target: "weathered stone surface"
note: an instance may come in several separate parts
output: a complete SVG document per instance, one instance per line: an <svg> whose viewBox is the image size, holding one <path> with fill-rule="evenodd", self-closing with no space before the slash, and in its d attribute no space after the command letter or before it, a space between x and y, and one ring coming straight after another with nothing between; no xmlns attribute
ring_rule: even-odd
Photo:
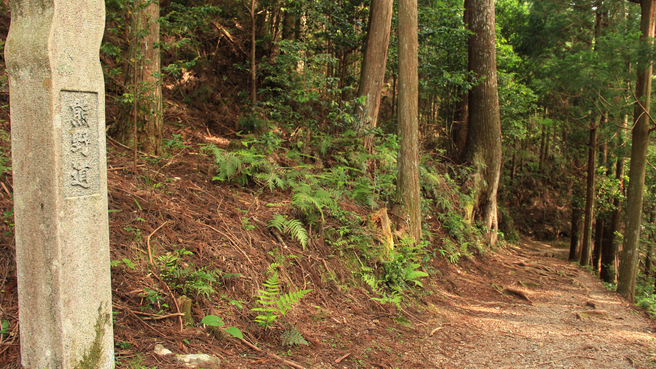
<svg viewBox="0 0 656 369"><path fill-rule="evenodd" d="M103 36L105 13L103 0L10 0L12 20L5 48L5 58L9 76L11 117L15 221L22 365L31 368L110 368L114 367L111 291L107 210L104 93L103 75L99 60L99 47Z"/></svg>

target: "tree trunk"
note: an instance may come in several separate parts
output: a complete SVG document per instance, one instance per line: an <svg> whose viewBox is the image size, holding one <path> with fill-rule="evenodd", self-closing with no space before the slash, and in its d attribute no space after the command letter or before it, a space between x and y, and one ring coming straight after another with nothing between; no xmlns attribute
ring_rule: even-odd
<svg viewBox="0 0 656 369"><path fill-rule="evenodd" d="M585 266L589 265L592 261L592 226L595 195L595 180L596 158L596 140L597 132L596 121L595 126L589 130L589 150L587 170L586 205L585 207L584 236L581 251L580 265Z"/></svg>
<svg viewBox="0 0 656 369"><path fill-rule="evenodd" d="M635 285L639 252L639 245L647 151L649 143L649 110L651 101L652 63L638 65L636 92L637 99L634 110L634 119L635 123L632 133L631 159L629 173L629 185L627 198L625 235L623 241L623 249L621 254L617 292L623 295L630 301L634 301ZM641 0L641 40L648 43L654 36L654 12L655 0Z"/></svg>
<svg viewBox="0 0 656 369"><path fill-rule="evenodd" d="M282 33L282 40L293 40L295 35L295 16L290 13L288 9L283 10Z"/></svg>
<svg viewBox="0 0 656 369"><path fill-rule="evenodd" d="M494 0L469 0L467 11L470 22L469 27L473 34L469 36L468 54L469 69L482 81L473 87L469 95L469 114L467 139L465 147L465 158L475 164L475 202L481 213L480 219L488 232L488 240L492 246L496 243L498 226L497 209L497 193L500 177L502 157L500 116L496 64L495 21L495 13Z"/></svg>
<svg viewBox="0 0 656 369"><path fill-rule="evenodd" d="M593 252L592 263L593 270L599 273L600 270L601 254L602 247L604 234L605 222L603 219L597 218L595 222L595 239Z"/></svg>
<svg viewBox="0 0 656 369"><path fill-rule="evenodd" d="M543 159L544 155L542 154L544 153L546 132L544 127L542 127L541 140L539 155L538 164L538 173L542 173Z"/></svg>
<svg viewBox="0 0 656 369"><path fill-rule="evenodd" d="M410 234L418 243L421 237L420 191L419 182L419 155L418 146L419 140L418 121L418 17L417 0L399 0L398 50L399 60L399 85L398 120L400 144L398 163L398 179L396 199L396 204L401 206L400 216L407 221Z"/></svg>
<svg viewBox="0 0 656 369"><path fill-rule="evenodd" d="M569 258L570 261L575 261L579 259L579 253L580 227L580 223L582 214L582 210L577 204L573 204L571 223L570 247Z"/></svg>
<svg viewBox="0 0 656 369"><path fill-rule="evenodd" d="M395 114L396 113L395 108L396 108L398 103L397 100L397 75L395 74L393 75L392 94L392 109L391 114L393 118Z"/></svg>
<svg viewBox="0 0 656 369"><path fill-rule="evenodd" d="M615 234L619 229L621 210L621 205L619 195L613 199L614 208L611 214L610 224L607 227L602 250L601 277L605 282L612 283L616 283L617 271L617 256L619 248L615 240ZM623 191L624 183L624 159L621 154L617 157L615 177L619 182L619 189L620 195ZM618 146L623 146L623 135L620 131ZM628 124L628 116L625 116L622 129L626 128Z"/></svg>
<svg viewBox="0 0 656 369"><path fill-rule="evenodd" d="M128 68L125 78L133 83L129 88L133 96L134 107L131 112L125 115L125 119L120 119L116 125L115 135L118 140L129 147L141 146L141 150L147 153L157 155L161 154L162 148L163 110L162 99L160 49L156 47L159 42L159 2L155 1L141 9L142 2L136 3L132 19L132 25L133 39L130 43L129 55L133 62Z"/></svg>
<svg viewBox="0 0 656 369"><path fill-rule="evenodd" d="M257 94L256 65L256 17L255 8L256 4L255 0L251 0L251 6L249 10L251 19L251 53L250 57L251 65L251 84L250 93L252 109L255 109L257 102Z"/></svg>
<svg viewBox="0 0 656 369"><path fill-rule="evenodd" d="M358 130L365 127L374 129L377 125L377 120L383 88L390 34L393 9L393 0L372 0L371 3L366 47L358 92L358 96L365 96L365 105L359 109L357 113L358 119ZM371 142L365 144L369 146Z"/></svg>
<svg viewBox="0 0 656 369"><path fill-rule="evenodd" d="M604 213L598 212L596 216L595 235L595 240L594 245L592 262L593 270L599 273L600 271L600 265L602 253L603 242L604 234L604 230L606 227L606 219L608 214ZM602 165L607 166L607 147L606 143L601 144L600 156L599 160ZM607 172L607 176L611 175L612 171L609 169ZM602 118L605 125L606 122L606 115Z"/></svg>

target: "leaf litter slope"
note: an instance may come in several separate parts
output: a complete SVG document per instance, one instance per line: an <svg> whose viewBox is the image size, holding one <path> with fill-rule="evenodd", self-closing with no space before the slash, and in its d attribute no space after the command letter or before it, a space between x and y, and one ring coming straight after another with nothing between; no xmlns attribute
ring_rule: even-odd
<svg viewBox="0 0 656 369"><path fill-rule="evenodd" d="M159 357L152 351L158 342L176 353L207 353L221 357L221 368L277 368L292 365L309 368L644 368L651 367L653 323L642 312L603 287L600 282L583 270L553 256L562 250L526 239L521 247L494 251L455 266L442 260L432 260L433 278L424 280L424 291L400 312L392 304L381 305L365 290L346 266L318 236L304 250L297 241L275 234L265 225L275 215L290 212L289 194L252 191L209 181L215 171L210 159L198 154L198 144L227 141L199 133L198 129L185 128L170 132L186 138L170 157L141 161L134 175L128 150L110 140L108 146L111 259L120 262L112 270L117 367L180 368L172 356ZM9 322L8 333L1 336L0 361L5 368L19 368L18 310L13 256L15 247L8 223L2 224L0 318ZM314 290L272 328L264 329L254 323L251 305L266 279L266 271L270 264L283 261L280 279L293 289L310 288ZM169 283L162 260L177 256L181 267L208 272L221 269L207 294L195 292L182 278ZM220 315L227 326L239 327L248 341L258 344L259 352L238 340L199 324L204 315ZM191 296L194 327L181 329L176 298L184 294ZM311 345L291 348L280 344L280 333L293 324ZM4 177L1 204L4 212L11 210L11 177ZM344 204L364 216L370 211L354 204Z"/></svg>

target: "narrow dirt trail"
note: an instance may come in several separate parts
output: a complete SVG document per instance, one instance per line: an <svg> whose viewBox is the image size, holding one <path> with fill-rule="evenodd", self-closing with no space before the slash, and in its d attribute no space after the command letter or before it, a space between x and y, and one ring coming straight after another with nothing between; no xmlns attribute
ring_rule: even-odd
<svg viewBox="0 0 656 369"><path fill-rule="evenodd" d="M656 353L655 325L644 313L613 292L607 291L599 280L581 268L557 257L564 251L542 243L524 240L522 247L504 254L485 255L482 259L455 271L459 277L444 275L453 286L453 291L444 291L436 318L428 322L425 338L418 343L417 354L422 355L427 368L654 368L656 363L652 359Z"/></svg>

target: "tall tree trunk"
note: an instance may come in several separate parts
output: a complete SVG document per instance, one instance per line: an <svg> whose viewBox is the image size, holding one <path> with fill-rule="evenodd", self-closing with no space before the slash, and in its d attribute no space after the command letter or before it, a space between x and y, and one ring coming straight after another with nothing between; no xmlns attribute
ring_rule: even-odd
<svg viewBox="0 0 656 369"><path fill-rule="evenodd" d="M396 110L398 104L397 97L397 75L395 74L393 75L392 94L392 109L391 113L392 117L396 114L395 108Z"/></svg>
<svg viewBox="0 0 656 369"><path fill-rule="evenodd" d="M545 129L546 133L544 150L543 153L543 157L541 161L542 163L542 168L540 171L542 172L548 160L550 148L550 141L552 140L551 133L549 130Z"/></svg>
<svg viewBox="0 0 656 369"><path fill-rule="evenodd" d="M251 65L251 84L250 93L252 109L255 109L257 102L257 96L256 63L256 15L255 10L256 4L255 0L251 0L251 6L249 10L251 19L251 53L250 57Z"/></svg>
<svg viewBox="0 0 656 369"><path fill-rule="evenodd" d="M492 245L496 243L498 226L497 209L497 193L500 176L502 157L500 116L496 64L495 19L495 13L494 0L469 0L467 11L470 22L469 27L473 34L469 36L468 55L469 68L481 81L470 90L469 101L469 114L467 139L465 147L465 158L473 163L476 168L476 185L475 203L480 210L480 219L488 231L488 240Z"/></svg>
<svg viewBox="0 0 656 369"><path fill-rule="evenodd" d="M581 252L580 264L584 266L590 265L592 261L592 247L591 243L592 239L592 229L593 215L595 196L595 180L596 158L596 143L597 129L596 122L594 122L595 126L590 129L589 136L589 151L587 169L587 176L586 199L585 210L584 235Z"/></svg>
<svg viewBox="0 0 656 369"><path fill-rule="evenodd" d="M644 184L645 179L646 159L649 142L649 110L651 101L652 63L638 65L636 92L637 100L635 104L634 115L635 124L632 133L631 159L629 173L629 185L627 199L625 235L623 241L623 249L621 254L617 292L623 295L630 301L634 300L638 258ZM654 8L656 0L641 0L641 41L653 43L654 31Z"/></svg>
<svg viewBox="0 0 656 369"><path fill-rule="evenodd" d="M569 261L577 261L579 258L580 225L581 219L583 213L582 210L575 201L573 201L572 212L571 225L570 244Z"/></svg>
<svg viewBox="0 0 656 369"><path fill-rule="evenodd" d="M296 17L287 9L283 10L282 33L282 40L293 40L295 35L295 23Z"/></svg>
<svg viewBox="0 0 656 369"><path fill-rule="evenodd" d="M358 121L358 129L365 128L375 128L377 124L378 115L383 88L390 34L393 9L393 0L372 0L371 2L366 47L358 92L358 96L365 96L365 103L363 107L357 111ZM370 139L365 141L365 146L370 146L371 142Z"/></svg>
<svg viewBox="0 0 656 369"><path fill-rule="evenodd" d="M620 196L616 196L613 201L614 208L611 214L610 223L606 229L602 251L601 277L605 282L612 283L616 283L617 271L617 256L619 249L617 242L615 240L615 234L619 229L621 210ZM615 177L619 182L619 193L623 193L624 181L624 158L620 153L617 158L616 165ZM623 133L620 131L618 146L623 146ZM625 116L623 123L622 129L626 128L628 124L628 116Z"/></svg>
<svg viewBox="0 0 656 369"><path fill-rule="evenodd" d="M605 224L605 220L597 217L595 221L595 239L592 260L592 264L593 270L599 273L600 269L601 255L604 234Z"/></svg>
<svg viewBox="0 0 656 369"><path fill-rule="evenodd" d="M398 163L398 178L396 202L402 208L400 212L403 218L407 220L410 234L418 243L421 237L420 191L419 182L419 164L418 99L418 17L417 0L399 0L398 50L399 58L399 85L398 120L400 144Z"/></svg>
<svg viewBox="0 0 656 369"><path fill-rule="evenodd" d="M133 40L131 40L129 54L134 64L129 66L126 79L133 83L130 87L134 100L134 107L124 119L120 119L115 130L115 135L119 141L131 147L141 146L141 150L147 153L157 155L161 154L162 148L163 113L162 99L160 50L157 46L159 42L159 2L155 1L141 9L143 1L138 1L133 12L132 23Z"/></svg>
<svg viewBox="0 0 656 369"><path fill-rule="evenodd" d="M546 136L545 127L542 127L541 140L539 155L538 164L538 173L542 173L543 159L544 155L543 155L545 147Z"/></svg>
<svg viewBox="0 0 656 369"><path fill-rule="evenodd" d="M604 233L604 229L606 228L606 223L607 213L597 212L596 218L595 233L595 239L593 253L592 264L593 268L598 274L600 271L600 262L601 262ZM606 143L602 143L601 147L599 160L602 165L607 166L607 147ZM612 172L609 168L607 171L607 176L609 176ZM605 125L606 122L606 117L604 115L603 121Z"/></svg>

